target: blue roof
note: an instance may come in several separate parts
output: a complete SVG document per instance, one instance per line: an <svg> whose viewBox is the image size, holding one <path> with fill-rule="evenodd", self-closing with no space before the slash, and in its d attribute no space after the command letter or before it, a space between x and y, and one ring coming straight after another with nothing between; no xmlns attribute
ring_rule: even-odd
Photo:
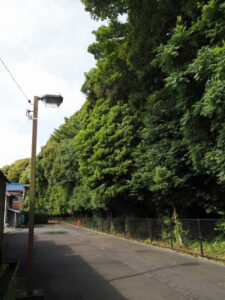
<svg viewBox="0 0 225 300"><path fill-rule="evenodd" d="M6 191L10 192L15 191L20 191L22 192L24 190L25 186L25 184L21 183L7 183L6 186Z"/></svg>

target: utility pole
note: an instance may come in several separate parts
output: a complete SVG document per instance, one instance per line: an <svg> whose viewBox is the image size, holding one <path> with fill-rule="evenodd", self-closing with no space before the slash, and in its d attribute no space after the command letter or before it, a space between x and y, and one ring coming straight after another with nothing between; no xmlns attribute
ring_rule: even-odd
<svg viewBox="0 0 225 300"><path fill-rule="evenodd" d="M34 99L33 107L32 128L32 137L31 158L31 163L30 184L30 196L29 217L29 224L28 245L27 265L28 295L32 295L33 291L32 281L33 263L33 253L34 231L34 221L35 189L35 181L36 159L36 152L37 136L37 132L38 110L38 105L39 97L35 96Z"/></svg>
<svg viewBox="0 0 225 300"><path fill-rule="evenodd" d="M28 117L32 120L32 136L31 157L31 161L30 184L30 194L29 217L29 226L28 237L27 260L27 290L24 295L30 297L25 299L28 299L37 297L38 299L42 299L43 295L42 291L36 290L33 289L33 257L34 235L34 228L35 220L34 216L35 206L35 189L36 157L37 135L38 111L38 106L39 100L43 101L47 105L54 107L59 107L63 101L63 97L59 95L53 95L47 94L41 97L34 96L33 105L33 111L32 111L28 111ZM29 112L32 112L32 117L29 116Z"/></svg>

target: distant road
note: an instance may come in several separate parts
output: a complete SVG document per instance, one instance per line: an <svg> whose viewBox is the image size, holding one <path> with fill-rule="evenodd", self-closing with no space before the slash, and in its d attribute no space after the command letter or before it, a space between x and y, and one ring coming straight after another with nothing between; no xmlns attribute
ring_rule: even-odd
<svg viewBox="0 0 225 300"><path fill-rule="evenodd" d="M185 299L220 300L225 299L225 266L190 257L145 245L111 237L68 225L49 224L49 225L38 226L35 230L35 253L34 257L35 263L35 286L43 288L45 292L45 300L117 300L128 299L134 300ZM9 260L22 259L23 274L25 264L27 229L21 229L6 235L7 246L4 257Z"/></svg>

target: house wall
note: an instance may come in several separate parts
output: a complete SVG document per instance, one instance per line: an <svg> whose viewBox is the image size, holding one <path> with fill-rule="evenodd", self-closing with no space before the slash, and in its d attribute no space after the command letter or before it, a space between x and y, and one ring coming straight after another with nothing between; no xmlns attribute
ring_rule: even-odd
<svg viewBox="0 0 225 300"><path fill-rule="evenodd" d="M21 184L11 183L13 184L8 184L6 187L7 194L6 199L6 205L4 222L4 226L7 227L7 226L12 227L17 227L23 225L25 221L25 215L23 212L25 192L25 187L24 185L22 190L21 188ZM15 189L18 188L18 190Z"/></svg>
<svg viewBox="0 0 225 300"><path fill-rule="evenodd" d="M21 208L21 202L17 201L13 201L12 205L12 209L16 210L20 210Z"/></svg>
<svg viewBox="0 0 225 300"><path fill-rule="evenodd" d="M4 217L5 199L6 187L6 183L0 179L0 267L2 263L2 258L3 240L3 233Z"/></svg>
<svg viewBox="0 0 225 300"><path fill-rule="evenodd" d="M24 224L25 220L25 216L23 212L25 192L25 188L24 187L23 191L19 190L15 190L14 184L9 184L6 188L7 192L6 203L7 203L6 207L5 214L4 226L7 227L7 226L12 227L17 227ZM12 188L13 190L10 189L11 185L13 186Z"/></svg>

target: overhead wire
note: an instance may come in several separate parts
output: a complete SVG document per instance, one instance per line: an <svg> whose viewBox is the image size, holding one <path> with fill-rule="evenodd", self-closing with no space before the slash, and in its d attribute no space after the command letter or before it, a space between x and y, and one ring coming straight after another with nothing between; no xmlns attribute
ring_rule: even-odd
<svg viewBox="0 0 225 300"><path fill-rule="evenodd" d="M18 88L25 98L30 104L31 101L30 100L26 95L22 88L19 84L15 78L12 74L10 70L9 69L6 64L0 56L0 60L2 64L6 70L9 74L12 79L16 85L17 87Z"/></svg>

